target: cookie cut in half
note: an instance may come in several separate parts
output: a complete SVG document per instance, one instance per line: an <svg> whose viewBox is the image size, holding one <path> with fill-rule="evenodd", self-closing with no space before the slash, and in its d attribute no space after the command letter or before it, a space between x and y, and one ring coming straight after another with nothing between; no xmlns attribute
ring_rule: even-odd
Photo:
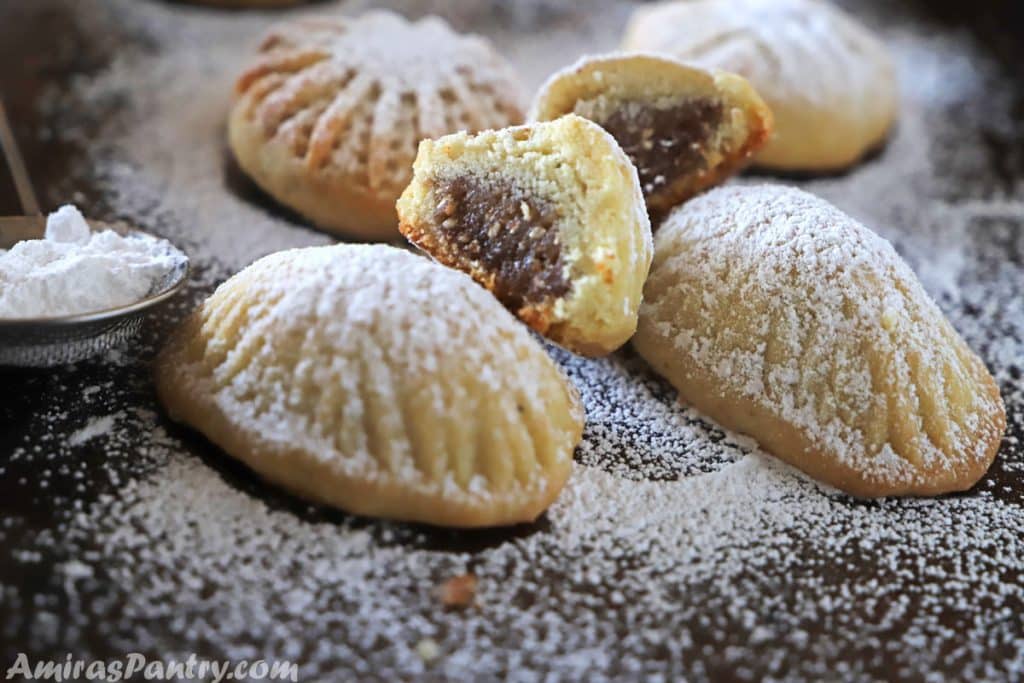
<svg viewBox="0 0 1024 683"><path fill-rule="evenodd" d="M889 243L825 201L797 189L775 186L718 188L677 208L662 225L655 239L655 256L633 345L648 362L677 388L681 397L727 428L754 436L763 448L821 481L858 496L929 495L969 489L984 475L996 455L1007 420L998 387L982 362L963 341Z"/></svg>
<svg viewBox="0 0 1024 683"><path fill-rule="evenodd" d="M189 425L269 481L307 499L364 515L458 527L503 525L534 520L556 498L571 472L573 451L581 436L583 415L576 392L532 335L488 293L464 275L406 251L386 246L340 245L283 251L261 259L223 283L174 334L156 362L156 384L160 400L173 418Z"/></svg>
<svg viewBox="0 0 1024 683"><path fill-rule="evenodd" d="M393 13L376 11L354 19L338 16L310 17L283 23L269 31L256 57L236 82L237 98L229 117L229 143L241 169L274 198L331 232L363 239L392 239L398 237L394 203L410 178L418 141L461 130L482 130L523 122L522 92L512 69L483 38L455 34L444 21L434 16L411 23Z"/></svg>
<svg viewBox="0 0 1024 683"><path fill-rule="evenodd" d="M575 352L593 356L606 354L623 344L635 330L642 289L652 255L650 226L634 167L614 139L596 124L571 114L558 120L471 135L458 134L421 142L414 168L414 178L398 202L400 230L413 242L443 264L468 272L533 329Z"/></svg>
<svg viewBox="0 0 1024 683"><path fill-rule="evenodd" d="M853 17L823 0L674 0L636 8L623 39L623 49L665 53L698 67L720 69L742 75L755 87L773 112L775 133L754 160L758 166L786 171L831 172L845 169L882 144L895 121L898 108L897 72L884 43Z"/></svg>
<svg viewBox="0 0 1024 683"><path fill-rule="evenodd" d="M529 117L533 120L551 120L572 112L598 123L616 139L637 169L649 211L656 216L730 176L747 164L753 155L767 140L772 128L772 113L745 79L731 73L700 70L666 56L639 54L617 54L584 58L572 66L552 76L537 94Z"/></svg>

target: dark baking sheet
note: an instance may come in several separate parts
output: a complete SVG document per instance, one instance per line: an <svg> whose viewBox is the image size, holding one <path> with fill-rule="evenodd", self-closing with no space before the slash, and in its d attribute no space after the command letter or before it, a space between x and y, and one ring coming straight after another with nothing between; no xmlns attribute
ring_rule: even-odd
<svg viewBox="0 0 1024 683"><path fill-rule="evenodd" d="M153 352L172 324L212 287L200 261L191 291L150 321L138 348L119 357L52 371L0 370L0 663L5 670L21 651L33 658L112 658L139 651L152 658L193 654L214 658L288 658L300 663L300 680L451 678L579 679L700 678L757 680L765 678L1018 679L1024 674L1023 557L1002 558L1000 575L980 574L954 589L941 571L890 582L917 595L939 595L938 603L912 599L900 618L882 620L872 607L836 615L801 590L795 574L820 576L824 584L866 589L887 570L864 557L823 557L814 546L803 549L807 560L782 574L767 566L753 568L734 594L709 581L661 596L677 607L678 617L658 624L630 622L637 612L623 608L640 597L619 594L616 575L595 586L577 580L586 557L554 558L542 571L548 590L519 592L490 624L439 607L430 590L443 577L473 568L476 556L543 531L547 523L487 532L452 532L350 519L342 513L307 506L261 483L206 442L160 417L149 378ZM74 520L168 466L167 443L219 473L225 484L291 519L294 528L365 530L376 549L388 549L387 572L407 571L407 581L382 576L376 596L334 592L322 582L312 591L312 602L296 612L278 585L268 585L262 611L253 614L229 610L227 586L246 568L209 559L209 581L196 580L189 544L156 537L117 547L119 556ZM118 3L79 3L74 0L9 0L0 5L0 87L43 201L50 207L71 197L90 215L110 218L109 188L81 168L90 140L40 134L72 119L79 130L97 129L132 106L129 92L64 108L52 106L78 75L99 72L126 49L159 52L160 46L122 16ZM1016 75L1024 58L1020 2L849 2L842 3L855 12L943 35L972 35L1000 70L999 120L1024 118L1024 82ZM1009 282L1024 261L1024 216L976 227L977 264L963 271L969 285L991 286L996 314L984 313L976 301L939 301L957 320L977 320L981 332L970 339L992 365L990 341L1021 332L1020 305L1024 282ZM992 125L964 113L977 105L953 100L942 114L947 122L964 125L963 140L980 141L981 162L966 169L950 156L947 197L921 197L921 202L997 195L1020 198L1024 172L1024 133L1020 126ZM1021 359L999 360L1010 425L1007 440L991 472L976 488L1019 519L1023 519ZM520 23L525 37L552 21L570 21L564 3L537 1L528 13L497 4L493 14L453 2L453 23L478 30L488 21ZM251 560L269 575L299 585L330 554ZM523 642L517 621L557 614L554 644L532 650ZM971 596L970 580L1006 586L1001 600L969 605L942 602L941 595ZM224 188L291 220L238 175L225 161ZM80 443L71 436L96 417L120 415L112 432ZM625 351L620 358L665 402L672 393ZM408 655L425 633L438 642L444 655L431 663ZM433 566L407 566L398 561L404 548L435 550ZM0 216L19 211L6 171L0 171ZM142 578L124 569L136 563L149 567L154 553L168 573ZM928 610L935 632L906 632L921 610ZM483 642L489 655L469 662L456 656L461 649L474 653ZM991 535L993 556L1000 554L1000 529L993 526L979 532ZM590 451L582 459L620 472L630 464L603 463ZM801 614L802 639L791 638L792 615ZM684 477L692 473L667 467L658 478ZM643 571L641 556L616 571ZM753 619L732 612L738 596ZM582 594L594 602L574 616ZM421 3L444 13L446 2ZM630 432L617 435L628 451ZM881 594L883 604L899 596Z"/></svg>

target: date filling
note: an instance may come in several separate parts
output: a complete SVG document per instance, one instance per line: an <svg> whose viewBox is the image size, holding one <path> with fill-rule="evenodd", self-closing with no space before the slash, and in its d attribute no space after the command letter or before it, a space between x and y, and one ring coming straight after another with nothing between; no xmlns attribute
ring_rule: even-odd
<svg viewBox="0 0 1024 683"><path fill-rule="evenodd" d="M461 267L472 263L494 277L490 288L502 303L513 310L563 296L570 291L570 282L565 276L565 263L556 225L559 215L553 204L526 193L511 180L500 178L474 178L468 174L434 181L436 205L433 218L445 248Z"/></svg>
<svg viewBox="0 0 1024 683"><path fill-rule="evenodd" d="M636 166L644 196L649 195L685 176L704 170L707 165L707 149L724 117L725 111L722 103L709 99L691 99L670 107L660 108L634 103L618 109L599 124L614 137Z"/></svg>

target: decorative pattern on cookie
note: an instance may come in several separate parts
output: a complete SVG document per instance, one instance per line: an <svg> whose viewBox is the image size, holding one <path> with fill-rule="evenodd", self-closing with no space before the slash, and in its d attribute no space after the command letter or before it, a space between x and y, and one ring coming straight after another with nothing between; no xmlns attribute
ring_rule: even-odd
<svg viewBox="0 0 1024 683"><path fill-rule="evenodd" d="M652 255L650 226L634 167L612 137L597 125L573 114L554 121L471 135L457 134L422 142L414 166L414 178L398 202L401 231L413 242L443 264L468 272L533 329L567 348L586 355L603 355L622 345L634 333L642 289Z"/></svg>
<svg viewBox="0 0 1024 683"><path fill-rule="evenodd" d="M338 17L305 18L277 25L263 41L256 58L236 82L238 97L229 119L229 143L241 168L270 195L329 231L364 239L389 239L397 237L396 199L409 181L418 141L461 130L475 131L522 122L521 89L511 67L481 38L455 34L442 19L432 17L412 23L390 12L371 12L357 19Z"/></svg>
<svg viewBox="0 0 1024 683"><path fill-rule="evenodd" d="M776 186L718 188L676 209L661 226L655 239L655 256L633 344L640 354L678 389L681 397L726 427L754 436L763 448L826 483L858 496L929 495L968 489L986 472L998 449L1006 422L1000 391L981 360L966 345L889 243L823 200L796 189Z"/></svg>
<svg viewBox="0 0 1024 683"><path fill-rule="evenodd" d="M755 159L759 166L790 171L831 171L846 168L883 142L896 117L898 96L895 69L884 45L852 17L820 0L689 0L659 4L635 10L623 42L624 49L664 52L696 66L721 69L745 76L769 105L775 119L775 134Z"/></svg>
<svg viewBox="0 0 1024 683"><path fill-rule="evenodd" d="M187 3L205 5L233 9L258 8L270 8L289 7L309 2L311 0L181 0Z"/></svg>
<svg viewBox="0 0 1024 683"><path fill-rule="evenodd" d="M358 514L459 527L502 525L534 520L555 499L570 474L574 449L581 436L583 415L577 394L537 341L496 300L465 275L405 251L386 246L340 245L278 252L259 260L221 285L178 330L156 362L158 396L173 418L190 425L266 479L307 499Z"/></svg>
<svg viewBox="0 0 1024 683"><path fill-rule="evenodd" d="M638 54L619 54L585 58L551 77L536 96L530 115L531 120L551 120L571 112L592 120L611 133L636 166L649 211L656 216L731 175L744 166L769 137L772 124L771 112L744 78L724 72L710 72L692 67L665 56Z"/></svg>

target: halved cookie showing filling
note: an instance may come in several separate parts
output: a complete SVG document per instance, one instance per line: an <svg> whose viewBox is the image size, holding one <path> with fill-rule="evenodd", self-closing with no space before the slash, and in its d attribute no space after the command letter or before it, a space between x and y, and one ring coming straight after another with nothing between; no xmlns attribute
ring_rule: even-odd
<svg viewBox="0 0 1024 683"><path fill-rule="evenodd" d="M738 171L767 140L772 130L771 112L746 80L735 74L697 69L669 57L641 54L623 54L585 58L551 77L536 96L531 113L531 120L547 121L572 112L598 123L616 139L636 167L649 211L656 216Z"/></svg>
<svg viewBox="0 0 1024 683"><path fill-rule="evenodd" d="M413 170L414 178L397 203L401 233L441 263L468 272L529 326L556 342L585 355L603 355L622 345L635 331L642 288L652 257L651 233L635 168L612 137L593 122L571 115L554 121L470 135L461 133L421 142Z"/></svg>

